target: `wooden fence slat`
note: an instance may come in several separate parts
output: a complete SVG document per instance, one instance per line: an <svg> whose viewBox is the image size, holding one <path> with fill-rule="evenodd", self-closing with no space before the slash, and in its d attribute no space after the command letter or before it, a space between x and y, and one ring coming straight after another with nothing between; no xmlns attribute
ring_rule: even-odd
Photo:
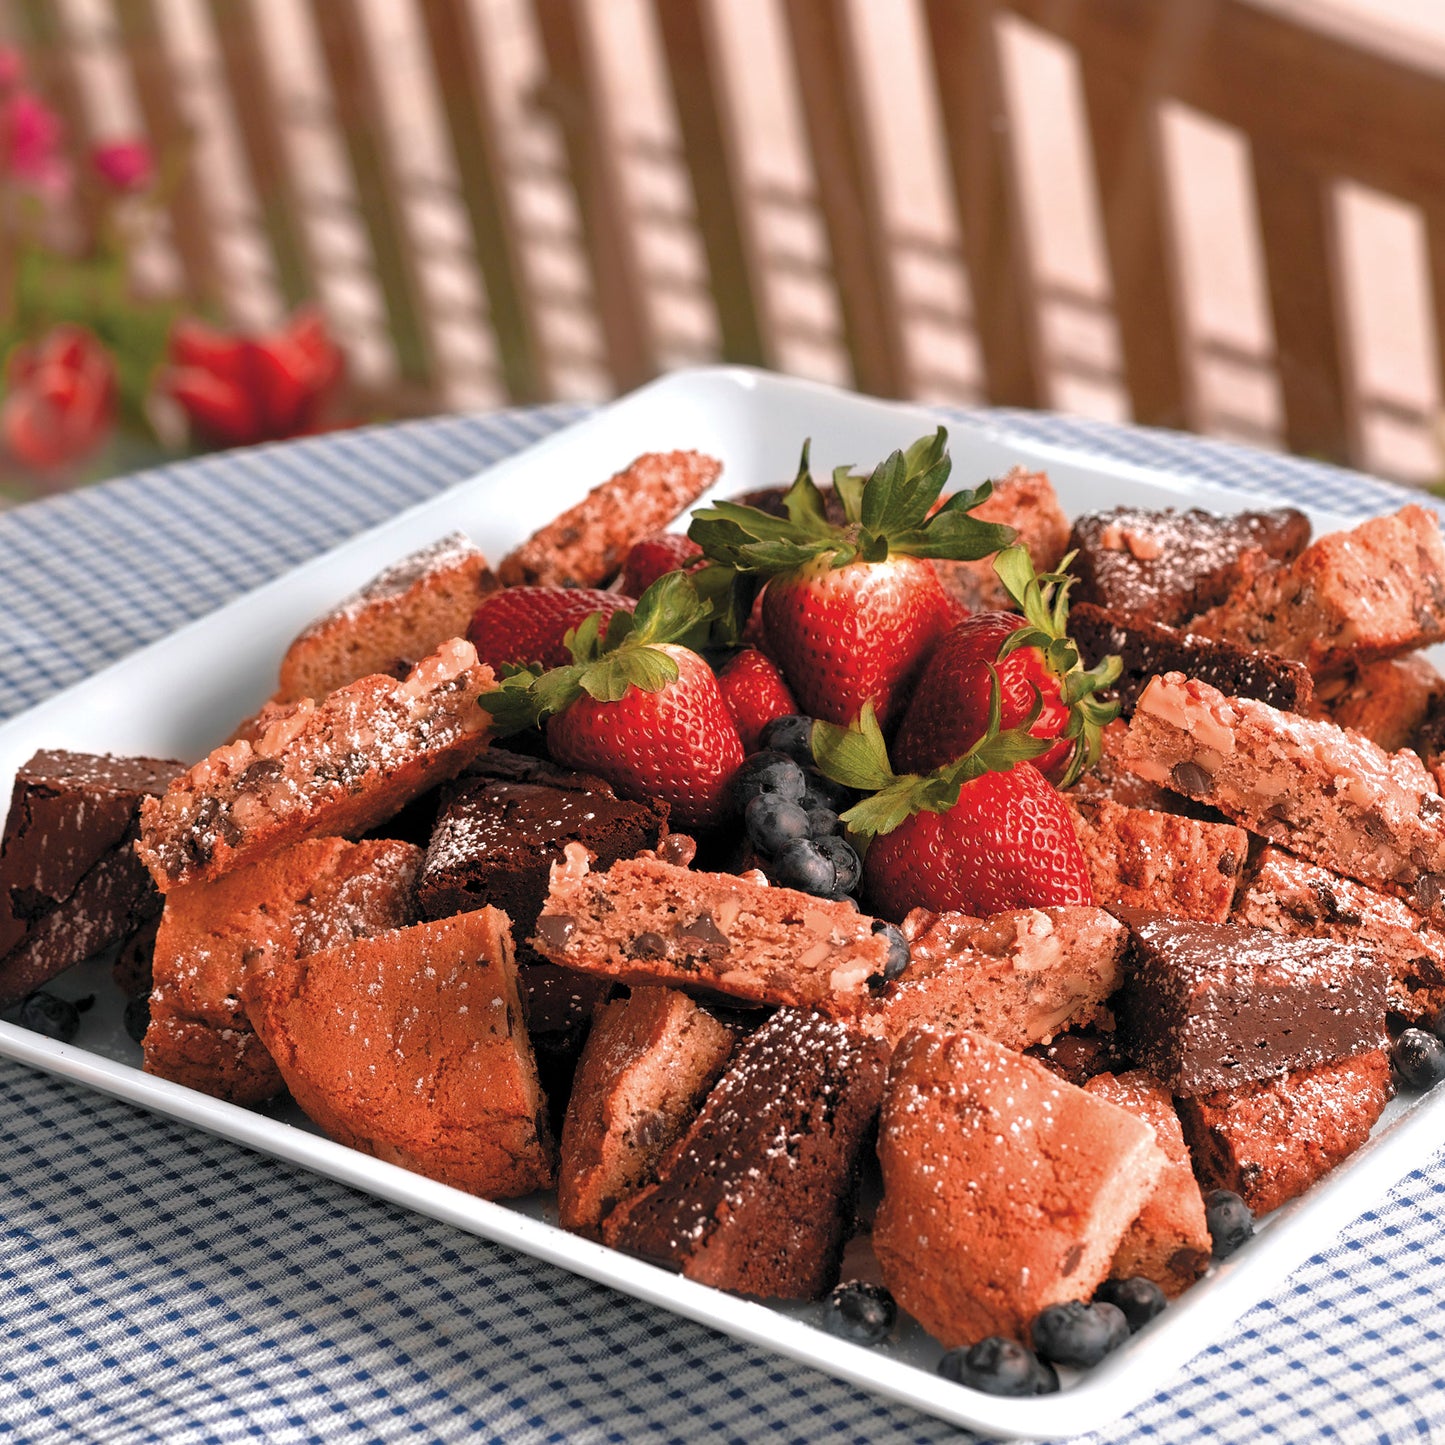
<svg viewBox="0 0 1445 1445"><path fill-rule="evenodd" d="M405 225L405 206L385 127L382 100L356 0L311 0L310 7L326 66L334 112L348 154L360 213L370 241L373 261L387 311L399 373L403 379L435 391L436 371L426 324L424 296L413 246Z"/></svg>
<svg viewBox="0 0 1445 1445"><path fill-rule="evenodd" d="M1038 309L1023 224L1015 161L1010 140L1011 123L1001 80L995 28L996 5L990 0L959 6L955 0L926 0L925 12L947 156L958 216L988 400L998 405L1039 406L1047 397Z"/></svg>
<svg viewBox="0 0 1445 1445"><path fill-rule="evenodd" d="M1434 419L1436 446L1445 452L1445 196L1436 204L1422 209L1426 238L1426 258L1435 351L1436 379L1436 415Z"/></svg>
<svg viewBox="0 0 1445 1445"><path fill-rule="evenodd" d="M767 365L768 351L761 268L758 263L738 151L739 122L722 68L718 41L706 0L654 0L654 8L661 34L717 310L725 360L755 365Z"/></svg>
<svg viewBox="0 0 1445 1445"><path fill-rule="evenodd" d="M176 75L167 53L160 20L153 0L113 0L126 60L142 117L160 166L180 165L169 198L172 239L186 278L187 291L200 306L225 301L213 240L215 228L206 208L194 161L191 126L176 102Z"/></svg>
<svg viewBox="0 0 1445 1445"><path fill-rule="evenodd" d="M890 252L865 124L862 88L844 14L835 0L789 0L783 5L814 172L829 241L847 345L857 386L865 391L884 396L907 396L910 389L905 345Z"/></svg>
<svg viewBox="0 0 1445 1445"><path fill-rule="evenodd" d="M657 373L657 360L614 137L605 105L595 49L575 0L533 0L533 9L546 56L548 82L542 98L555 115L561 131L579 211L599 322L612 378L621 390L637 386Z"/></svg>
<svg viewBox="0 0 1445 1445"><path fill-rule="evenodd" d="M1129 76L1099 66L1083 67L1085 102L1127 386L1135 422L1185 428L1194 419L1178 312L1159 130L1158 93L1142 75Z"/></svg>
<svg viewBox="0 0 1445 1445"><path fill-rule="evenodd" d="M497 141L498 116L479 57L477 38L469 10L457 0L420 0L420 8L450 139L462 199L468 215L474 252L486 286L488 307L502 375L512 401L539 401L550 394L545 378L539 325L522 257L523 247Z"/></svg>
<svg viewBox="0 0 1445 1445"><path fill-rule="evenodd" d="M1335 280L1338 263L1334 216L1328 184L1290 158L1266 146L1255 144L1252 155L1254 184L1275 336L1277 365L1284 404L1286 441L1292 451L1344 462L1358 455L1352 390L1347 375L1340 296Z"/></svg>
<svg viewBox="0 0 1445 1445"><path fill-rule="evenodd" d="M212 27L224 70L232 114L243 145L262 222L273 255L279 288L288 307L292 308L316 295L314 260L306 237L301 199L295 186L279 118L278 101L265 63L261 37L250 0L209 0Z"/></svg>

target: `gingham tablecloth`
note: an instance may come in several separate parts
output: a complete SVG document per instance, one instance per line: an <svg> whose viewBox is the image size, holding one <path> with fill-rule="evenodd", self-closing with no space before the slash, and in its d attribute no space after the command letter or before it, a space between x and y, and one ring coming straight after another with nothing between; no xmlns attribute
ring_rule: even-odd
<svg viewBox="0 0 1445 1445"><path fill-rule="evenodd" d="M20 1439L187 1441L494 1438L510 1441L886 1441L960 1439L960 1432L782 1359L444 1225L10 1062L0 1060L0 1435ZM410 504L425 499L582 414L578 407L552 407L356 432L188 463L0 514L0 717L9 715ZM1092 1441L1407 1441L1445 1437L1445 1154L1438 1152L1218 1344L1209 1345L1152 1400ZM1326 467L1182 437L1022 413L970 413L1028 436L1347 511L1376 509L1387 498L1367 479Z"/></svg>

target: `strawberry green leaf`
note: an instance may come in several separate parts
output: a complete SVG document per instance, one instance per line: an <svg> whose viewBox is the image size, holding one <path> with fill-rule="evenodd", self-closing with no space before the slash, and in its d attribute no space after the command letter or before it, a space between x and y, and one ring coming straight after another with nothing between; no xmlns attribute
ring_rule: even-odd
<svg viewBox="0 0 1445 1445"><path fill-rule="evenodd" d="M812 479L809 460L811 439L806 439L803 445L800 462L794 481L782 500L789 520L795 527L814 535L830 535L833 525L828 521L823 496Z"/></svg>
<svg viewBox="0 0 1445 1445"><path fill-rule="evenodd" d="M866 532L885 537L922 528L951 470L951 461L946 452L946 431L941 426L933 436L922 438L904 452L894 452L874 470L863 489L860 522Z"/></svg>
<svg viewBox="0 0 1445 1445"><path fill-rule="evenodd" d="M959 560L977 560L990 555L1009 545L1017 537L1016 529L1003 524L985 522L971 516L964 510L945 507L933 515L923 526L893 535L891 539L893 551L917 557Z"/></svg>
<svg viewBox="0 0 1445 1445"><path fill-rule="evenodd" d="M843 785L872 793L888 787L898 780L891 768L885 742L871 700L866 702L858 718L848 728L818 720L813 725L812 748L815 761L825 776Z"/></svg>
<svg viewBox="0 0 1445 1445"><path fill-rule="evenodd" d="M940 424L933 434L927 434L914 441L905 451L904 460L910 474L923 474L947 458L947 429Z"/></svg>
<svg viewBox="0 0 1445 1445"><path fill-rule="evenodd" d="M577 681L581 689L597 701L618 702L634 685L644 692L652 693L660 691L679 678L679 668L675 659L659 648L647 645L626 646L583 669Z"/></svg>
<svg viewBox="0 0 1445 1445"><path fill-rule="evenodd" d="M920 780L914 775L905 775L851 807L841 815L842 821L864 849L874 837L891 833L917 811L914 801L916 788Z"/></svg>
<svg viewBox="0 0 1445 1445"><path fill-rule="evenodd" d="M833 486L842 506L845 517L849 523L856 524L860 522L863 489L867 479L853 472L849 466L845 465L834 468L833 473Z"/></svg>
<svg viewBox="0 0 1445 1445"><path fill-rule="evenodd" d="M492 731L495 736L503 737L535 726L540 718L534 690L538 677L537 672L524 668L508 667L500 678L495 689L480 696L478 704L492 716Z"/></svg>
<svg viewBox="0 0 1445 1445"><path fill-rule="evenodd" d="M644 591L633 612L628 634L639 646L674 641L709 618L710 607L700 596L693 576L678 570L662 575Z"/></svg>

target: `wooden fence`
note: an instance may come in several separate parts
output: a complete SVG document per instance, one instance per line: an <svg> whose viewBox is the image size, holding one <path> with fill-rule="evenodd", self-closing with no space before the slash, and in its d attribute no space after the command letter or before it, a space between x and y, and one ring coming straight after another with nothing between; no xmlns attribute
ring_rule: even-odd
<svg viewBox="0 0 1445 1445"><path fill-rule="evenodd" d="M1369 463L1371 414L1414 429L1434 448L1445 348L1445 62L1420 47L1389 52L1373 37L1304 25L1278 0L1269 9L1241 0L2 0L0 18L80 141L140 133L186 162L151 262L193 301L241 324L263 324L303 298L320 296L373 401L394 414L620 391L675 365L726 358L820 375L879 394L1070 406L1070 376L1115 396L1115 408L1145 423L1256 434L1308 453ZM1249 193L1242 244L1267 298L1263 341L1231 358L1263 385L1262 419L1233 428L1200 381L1224 352L1192 318L1181 180L1166 141L1167 121L1182 115L1213 126L1242 152ZM1341 193L1351 186L1398 203L1417 237L1426 387L1407 401L1372 393L1358 366L1340 232ZM1030 180L1024 133L1041 96L1022 94L1008 64L1010 45L1049 46L1078 100L1083 175L1069 180L1090 203L1100 238L1100 283L1070 292L1040 262L1037 164Z"/></svg>

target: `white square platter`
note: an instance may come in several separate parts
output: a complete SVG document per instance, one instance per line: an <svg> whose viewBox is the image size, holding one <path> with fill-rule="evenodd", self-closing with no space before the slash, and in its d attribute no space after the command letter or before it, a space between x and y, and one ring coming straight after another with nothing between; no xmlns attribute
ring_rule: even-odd
<svg viewBox="0 0 1445 1445"><path fill-rule="evenodd" d="M841 462L868 465L934 427L937 420L926 408L889 404L744 368L715 368L665 377L141 650L0 726L0 798L8 797L16 768L40 747L197 759L272 691L279 656L301 627L400 556L455 529L464 530L493 560L643 451L694 447L724 460L719 496L791 479L805 436L820 476ZM98 995L76 1043L66 1046L0 1021L0 1054L65 1077L502 1243L850 1381L939 1418L998 1436L1061 1437L1098 1428L1165 1386L1177 1368L1226 1333L1234 1322L1433 1152L1445 1124L1445 1093L1392 1103L1369 1145L1302 1198L1276 1212L1240 1256L1218 1267L1119 1352L1054 1396L1000 1400L944 1381L932 1371L939 1349L913 1326L879 1350L847 1344L821 1331L817 1306L774 1307L703 1287L556 1228L550 1205L538 1200L504 1204L486 1202L321 1138L297 1113L251 1112L140 1072L139 1050L122 1032L120 998L103 963L92 962L55 981L58 992ZM994 427L951 425L952 486L972 485L1017 463L1046 467L1069 515L1113 505L1198 506L1226 513L1279 500L1009 437ZM1309 508L1317 533L1356 521Z"/></svg>

